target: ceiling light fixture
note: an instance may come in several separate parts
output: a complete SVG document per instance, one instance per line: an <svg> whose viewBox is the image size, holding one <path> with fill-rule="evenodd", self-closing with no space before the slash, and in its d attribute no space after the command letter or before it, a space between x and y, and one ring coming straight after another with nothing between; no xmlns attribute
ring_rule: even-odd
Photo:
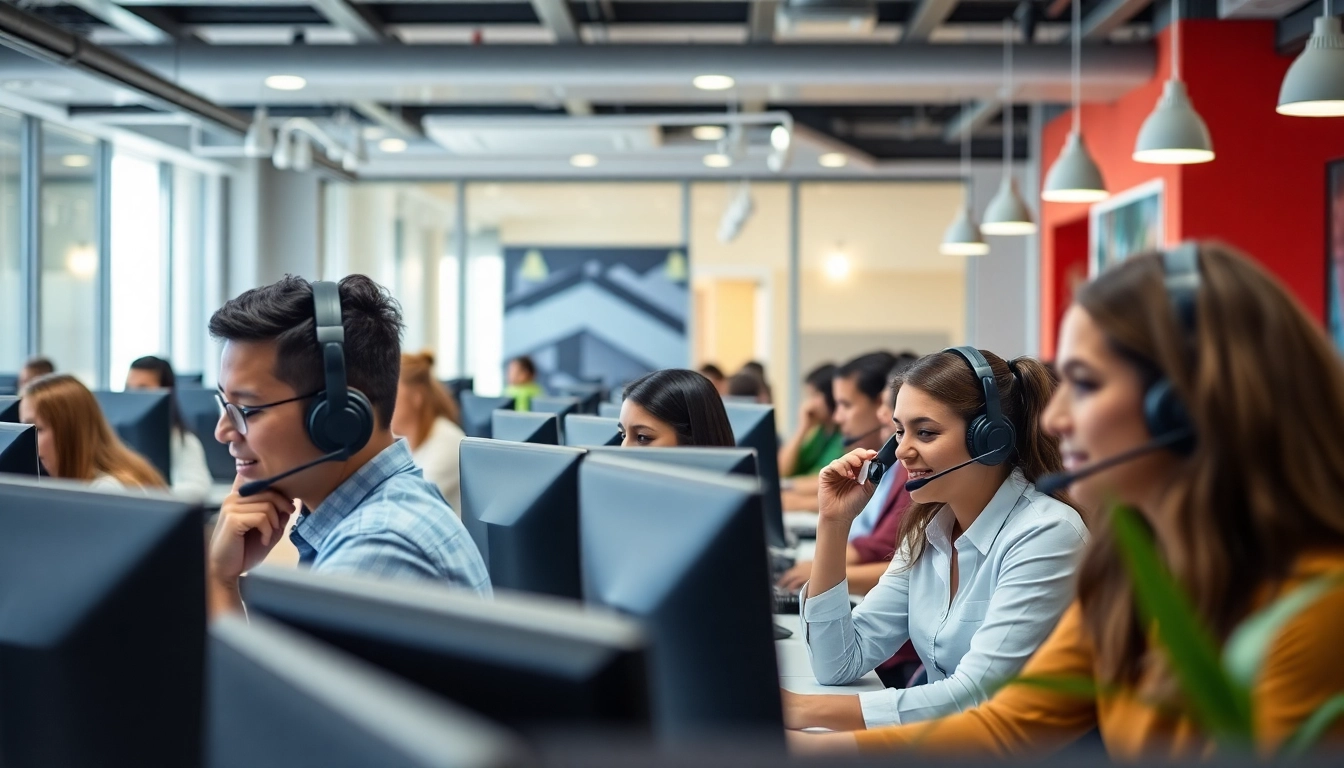
<svg viewBox="0 0 1344 768"><path fill-rule="evenodd" d="M848 155L838 152L831 152L820 155L818 161L821 166L832 169L845 167L848 163Z"/></svg>
<svg viewBox="0 0 1344 768"><path fill-rule="evenodd" d="M1073 46L1073 124L1072 129L1058 158L1047 173L1041 196L1044 201L1070 203L1088 203L1101 201L1109 196L1100 169L1088 151L1083 140L1081 122L1081 0L1073 0L1072 42Z"/></svg>
<svg viewBox="0 0 1344 768"><path fill-rule="evenodd" d="M841 250L838 249L829 255L824 263L824 270L826 277L835 282L843 281L850 275L852 268L850 260L846 254Z"/></svg>
<svg viewBox="0 0 1344 768"><path fill-rule="evenodd" d="M702 125L693 127L691 134L694 139L702 141L717 141L725 137L726 131L721 125Z"/></svg>
<svg viewBox="0 0 1344 768"><path fill-rule="evenodd" d="M71 168L81 168L88 167L92 161L90 156L81 154L70 154L63 157L61 162L64 167Z"/></svg>
<svg viewBox="0 0 1344 768"><path fill-rule="evenodd" d="M696 89L711 91L716 91L727 90L733 88L735 84L735 79L731 76L716 74L708 74L694 77L692 83Z"/></svg>
<svg viewBox="0 0 1344 768"><path fill-rule="evenodd" d="M406 151L408 145L404 139L393 137L381 139L378 144L379 151L386 153L400 153Z"/></svg>
<svg viewBox="0 0 1344 768"><path fill-rule="evenodd" d="M1303 117L1344 117L1344 34L1341 30L1341 20L1333 15L1331 0L1323 2L1323 15L1313 21L1313 31L1304 49L1288 70L1283 80L1276 110L1279 114Z"/></svg>
<svg viewBox="0 0 1344 768"><path fill-rule="evenodd" d="M1181 80L1180 57L1180 0L1173 0L1171 28L1172 72L1155 109L1144 122L1139 132L1132 158L1138 162L1154 164L1194 164L1208 162L1215 158L1208 127L1190 102L1185 83Z"/></svg>
<svg viewBox="0 0 1344 768"><path fill-rule="evenodd" d="M704 156L703 161L704 165L711 168L726 168L732 166L732 158L725 154L719 153L715 153Z"/></svg>
<svg viewBox="0 0 1344 768"><path fill-rule="evenodd" d="M946 231L939 251L944 255L980 256L989 253L989 247L984 241L979 227L975 224L973 210L973 183L971 174L970 137L971 132L968 125L962 132L961 143L961 172L965 182L964 201L953 222Z"/></svg>
<svg viewBox="0 0 1344 768"><path fill-rule="evenodd" d="M1011 20L1005 20L1003 26L1005 38L1004 51L1004 69L1005 77L1003 117L1003 176L1000 188L987 206L980 229L983 234L1008 236L1027 235L1035 233L1037 229L1031 215L1019 193L1012 173L1013 153L1013 132L1015 121L1013 108L1012 47L1014 28Z"/></svg>
<svg viewBox="0 0 1344 768"><path fill-rule="evenodd" d="M265 86L271 89L283 91L297 91L305 88L307 84L306 78L296 75L273 75L265 78L264 82Z"/></svg>
<svg viewBox="0 0 1344 768"><path fill-rule="evenodd" d="M268 109L264 106L257 106L254 111L253 117L244 139L243 152L246 157L259 158L271 155L275 147L275 138L270 128L268 118Z"/></svg>
<svg viewBox="0 0 1344 768"><path fill-rule="evenodd" d="M590 168L596 166L599 161L598 157L592 154L582 153L584 154L577 154L572 156L569 161L572 166L578 168Z"/></svg>

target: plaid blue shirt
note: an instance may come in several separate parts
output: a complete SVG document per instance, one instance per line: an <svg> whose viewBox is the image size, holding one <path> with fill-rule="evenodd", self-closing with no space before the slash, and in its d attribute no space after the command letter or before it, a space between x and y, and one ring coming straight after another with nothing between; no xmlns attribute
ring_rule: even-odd
<svg viewBox="0 0 1344 768"><path fill-rule="evenodd" d="M435 486L424 479L404 440L398 440L354 473L310 513L305 513L292 529L291 539L300 553L300 562L316 571L374 577L431 580L471 589L486 597L492 593L488 573L475 543Z"/></svg>

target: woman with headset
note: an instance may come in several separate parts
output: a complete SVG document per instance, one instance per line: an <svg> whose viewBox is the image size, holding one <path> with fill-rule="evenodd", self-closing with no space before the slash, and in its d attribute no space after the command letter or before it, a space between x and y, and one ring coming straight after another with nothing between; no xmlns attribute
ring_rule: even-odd
<svg viewBox="0 0 1344 768"><path fill-rule="evenodd" d="M1344 368L1320 329L1280 284L1248 259L1222 246L1188 244L1172 252L1132 257L1080 289L1062 324L1056 361L1064 380L1042 421L1061 440L1070 492L1093 509L1115 501L1135 508L1150 531L1166 565L1185 589L1198 616L1220 644L1255 610L1307 580L1344 571ZM1189 715L1172 669L1137 611L1131 581L1112 536L1103 525L1080 567L1076 600L1023 673L1029 677L1090 678L1103 693L1092 699L1029 686L1007 686L982 706L932 722L855 734L791 735L797 750L887 750L909 747L944 753L1030 756L1048 753L1096 727L1113 758L1206 756L1214 744ZM1338 663L1339 638L1344 635L1344 590L1334 589L1289 620L1268 648L1252 693L1255 749L1270 755L1327 699L1344 690L1344 666Z"/></svg>
<svg viewBox="0 0 1344 768"><path fill-rule="evenodd" d="M894 434L882 453L858 449L831 463L821 472L816 554L800 612L814 674L823 685L846 684L876 668L910 639L927 673L927 684L848 695L784 695L785 723L790 729L820 726L838 730L863 729L927 719L971 708L1016 674L1053 628L1072 596L1074 568L1087 538L1087 528L1067 499L1041 493L1032 484L1061 467L1058 443L1040 430L1039 419L1057 384L1053 373L1038 361L1023 357L1008 362L970 347L957 347L919 359L895 381ZM867 467L877 457L899 460L911 479L906 485L912 504L902 517L894 561L859 607L851 612L845 575L846 545L850 526L874 492Z"/></svg>

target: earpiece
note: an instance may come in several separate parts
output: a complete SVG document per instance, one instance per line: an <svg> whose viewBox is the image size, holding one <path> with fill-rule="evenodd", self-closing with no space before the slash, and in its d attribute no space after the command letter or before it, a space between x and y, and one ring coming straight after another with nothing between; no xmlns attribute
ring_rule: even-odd
<svg viewBox="0 0 1344 768"><path fill-rule="evenodd" d="M992 368L979 350L968 345L945 349L962 357L971 368L981 385L985 404L984 412L974 417L968 426L966 436L967 450L979 463L992 466L1000 464L1007 460L1015 444L1015 427L1003 414L1000 398Z"/></svg>
<svg viewBox="0 0 1344 768"><path fill-rule="evenodd" d="M326 396L314 400L308 408L306 422L309 439L323 452L343 452L347 457L356 453L367 444L373 433L374 416L371 404L363 394L348 388L343 348L344 332L338 285L334 282L320 281L312 283L317 340L323 363Z"/></svg>

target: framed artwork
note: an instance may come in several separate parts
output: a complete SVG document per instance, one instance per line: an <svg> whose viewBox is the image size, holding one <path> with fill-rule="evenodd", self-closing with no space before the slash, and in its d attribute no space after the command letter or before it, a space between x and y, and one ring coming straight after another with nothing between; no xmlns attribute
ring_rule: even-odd
<svg viewBox="0 0 1344 768"><path fill-rule="evenodd" d="M1158 179L1122 192L1092 206L1089 213L1089 277L1095 277L1110 266L1134 254L1159 249L1165 245L1163 210L1164 183Z"/></svg>
<svg viewBox="0 0 1344 768"><path fill-rule="evenodd" d="M1344 352L1344 158L1327 165L1327 300L1326 304L1328 328L1337 349Z"/></svg>

